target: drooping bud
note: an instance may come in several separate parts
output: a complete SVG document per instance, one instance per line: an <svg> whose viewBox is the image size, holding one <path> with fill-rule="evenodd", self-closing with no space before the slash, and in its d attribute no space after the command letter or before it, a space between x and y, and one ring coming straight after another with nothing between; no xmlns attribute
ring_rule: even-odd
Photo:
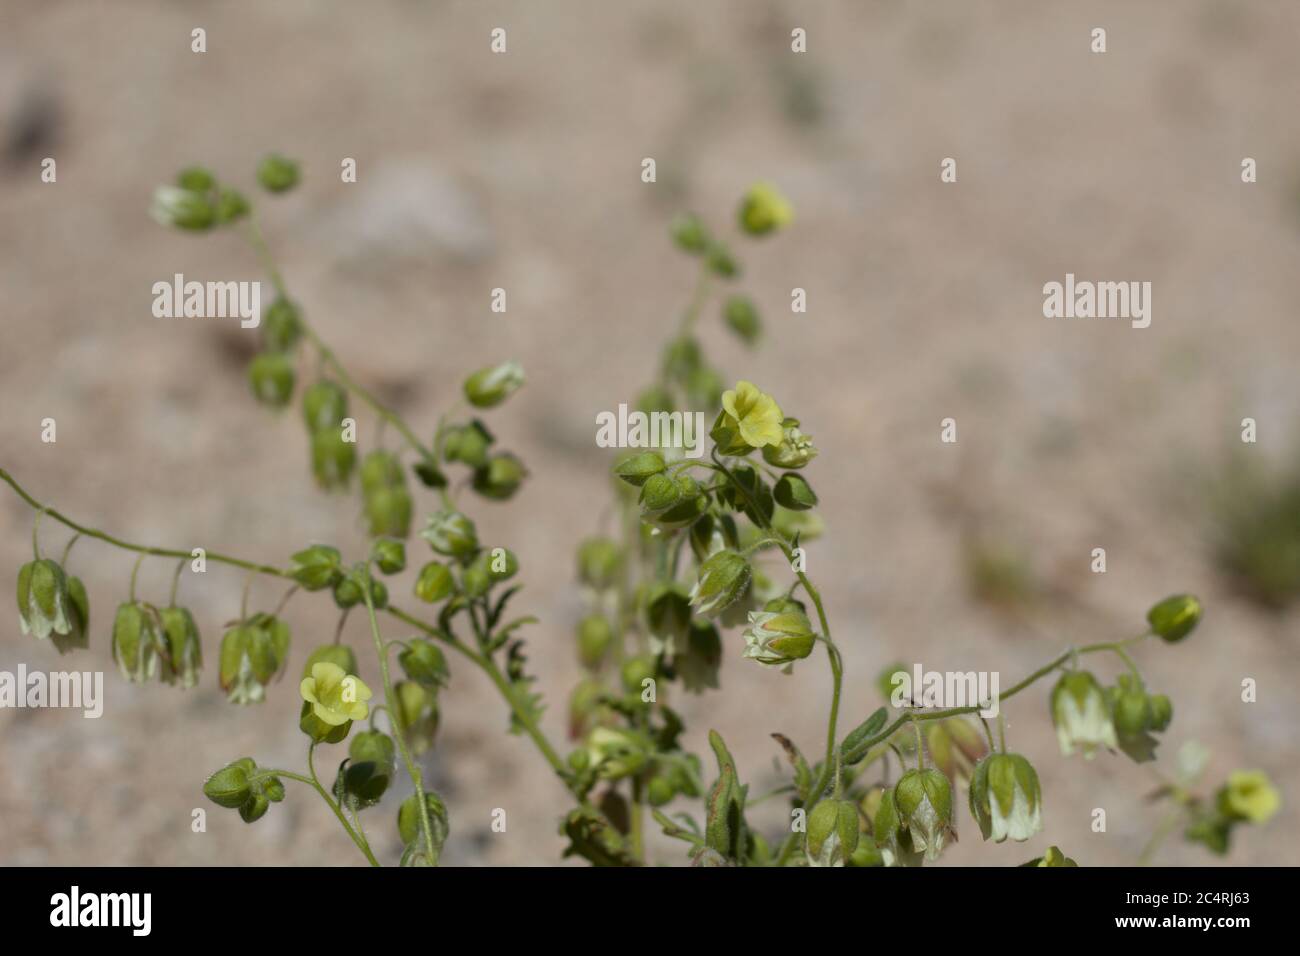
<svg viewBox="0 0 1300 956"><path fill-rule="evenodd" d="M747 344L752 346L758 341L761 325L757 310L752 300L743 296L731 296L726 301L724 307L724 317L728 326Z"/></svg>
<svg viewBox="0 0 1300 956"><path fill-rule="evenodd" d="M451 595L455 589L455 581L449 569L445 566L436 562L429 562L421 570L415 585L414 592L416 596L427 603L436 603Z"/></svg>
<svg viewBox="0 0 1300 956"><path fill-rule="evenodd" d="M919 866L923 858L921 853L914 847L912 835L904 825L897 805L895 790L891 788L882 792L873 821L873 832L876 844L880 849L884 863L888 866Z"/></svg>
<svg viewBox="0 0 1300 956"><path fill-rule="evenodd" d="M578 652L580 661L587 668L594 669L600 666L613 643L614 636L613 629L607 618L599 613L586 616L579 623L577 632Z"/></svg>
<svg viewBox="0 0 1300 956"><path fill-rule="evenodd" d="M292 555L289 573L292 578L307 591L317 591L334 585L343 576L341 553L336 548L325 545L313 545Z"/></svg>
<svg viewBox="0 0 1300 956"><path fill-rule="evenodd" d="M475 527L471 520L459 512L443 510L430 515L426 528L420 533L435 552L464 561L472 557L478 547L478 542Z"/></svg>
<svg viewBox="0 0 1300 956"><path fill-rule="evenodd" d="M162 670L162 679L166 684L178 680L183 688L192 688L198 683L198 674L202 666L202 652L200 635L195 621L189 609L172 606L159 610L162 632L168 647L168 659Z"/></svg>
<svg viewBox="0 0 1300 956"><path fill-rule="evenodd" d="M284 296L277 296L262 317L261 327L265 350L272 352L288 352L297 344L302 334L302 326L298 306ZM317 425L312 421L316 417L307 411L306 401L304 401L304 409L309 429L314 430L319 427L337 427L344 414L339 415L337 419ZM320 395L315 400L320 402ZM323 382L317 384L333 384Z"/></svg>
<svg viewBox="0 0 1300 956"><path fill-rule="evenodd" d="M1017 754L995 753L984 759L976 766L969 793L970 810L985 840L1003 842L1008 838L1018 841L1027 840L1041 829L1041 790L1037 774L1027 759Z"/></svg>
<svg viewBox="0 0 1300 956"><path fill-rule="evenodd" d="M20 624L23 634L33 634L39 639L46 639L53 634L68 635L72 630L74 612L69 598L68 581L61 566L50 559L38 559L20 566L17 584L17 599L20 616Z"/></svg>
<svg viewBox="0 0 1300 956"><path fill-rule="evenodd" d="M391 538L379 538L373 543L371 556L382 573L387 574L393 574L401 572L405 567L406 563L405 546L402 541Z"/></svg>
<svg viewBox="0 0 1300 956"><path fill-rule="evenodd" d="M404 485L405 477L400 461L394 453L381 449L376 449L365 455L359 469L359 475L363 493L367 494L390 487Z"/></svg>
<svg viewBox="0 0 1300 956"><path fill-rule="evenodd" d="M430 641L422 638L413 638L406 642L406 646L397 659L408 678L427 688L434 689L444 686L449 678L449 670L445 656L439 647Z"/></svg>
<svg viewBox="0 0 1300 956"><path fill-rule="evenodd" d="M931 861L937 859L952 833L952 810L951 787L947 778L941 771L931 768L909 770L899 779L894 792L897 809L902 826L909 831L913 847Z"/></svg>
<svg viewBox="0 0 1300 956"><path fill-rule="evenodd" d="M308 429L311 433L328 428L340 428L343 418L347 416L348 404L346 391L334 381L323 379L314 383L304 391L302 399L303 416Z"/></svg>
<svg viewBox="0 0 1300 956"><path fill-rule="evenodd" d="M164 661L169 650L164 637L158 612L152 605L134 601L121 604L116 612L111 639L112 653L122 675L128 681L142 683L151 679L157 674L160 660Z"/></svg>
<svg viewBox="0 0 1300 956"><path fill-rule="evenodd" d="M768 666L784 666L809 656L815 646L816 638L807 616L798 609L778 612L752 611L748 614L749 626L743 635L747 644L742 656Z"/></svg>
<svg viewBox="0 0 1300 956"><path fill-rule="evenodd" d="M396 754L394 742L388 735L378 731L370 730L360 732L353 737L349 746L349 761L345 768L341 768L335 784L335 795L340 801L357 809L363 809L377 804L389 786L396 768Z"/></svg>
<svg viewBox="0 0 1300 956"><path fill-rule="evenodd" d="M149 214L161 224L191 231L201 231L211 228L216 220L216 212L210 200L202 193L175 186L159 186L154 192Z"/></svg>
<svg viewBox="0 0 1300 956"><path fill-rule="evenodd" d="M356 463L355 443L345 440L341 428L334 427L320 430L313 434L311 444L313 472L319 486L326 491L346 487Z"/></svg>
<svg viewBox="0 0 1300 956"><path fill-rule="evenodd" d="M528 473L519 458L507 453L491 456L486 466L475 470L471 484L476 493L493 500L507 500L517 491Z"/></svg>
<svg viewBox="0 0 1300 956"><path fill-rule="evenodd" d="M599 591L615 586L618 582L618 576L622 562L621 552L617 544L610 538L588 538L580 544L578 551L578 575L581 582Z"/></svg>
<svg viewBox="0 0 1300 956"><path fill-rule="evenodd" d="M449 462L459 462L475 469L487 466L489 449L494 440L487 428L477 419L465 425L449 427L442 434L442 450L445 460Z"/></svg>
<svg viewBox="0 0 1300 956"><path fill-rule="evenodd" d="M1147 617L1152 632L1167 642L1173 643L1183 640L1197 625L1201 617L1202 609L1199 601L1191 595L1176 595L1159 602L1149 610Z"/></svg>
<svg viewBox="0 0 1300 956"><path fill-rule="evenodd" d="M604 727L596 727L588 736L587 747L591 760L591 764L600 778L610 780L619 779L638 773L648 762L651 748L648 739L635 730Z"/></svg>
<svg viewBox="0 0 1300 956"><path fill-rule="evenodd" d="M699 254L707 248L709 238L706 228L697 215L686 213L676 217L671 226L671 233L673 240L678 247L691 254Z"/></svg>
<svg viewBox="0 0 1300 956"><path fill-rule="evenodd" d="M300 171L297 163L277 154L270 154L261 161L257 170L258 181L264 188L273 193L282 193L294 187L299 181Z"/></svg>
<svg viewBox="0 0 1300 956"><path fill-rule="evenodd" d="M525 378L523 367L512 360L496 366L480 369L467 378L464 384L464 393L468 401L477 408L490 408L500 404L515 391L524 384Z"/></svg>
<svg viewBox="0 0 1300 956"><path fill-rule="evenodd" d="M51 640L61 655L75 649L83 649L88 646L89 622L89 609L88 596L83 583L77 576L67 576L68 607L70 628L66 636L55 632L51 634Z"/></svg>
<svg viewBox="0 0 1300 956"><path fill-rule="evenodd" d="M710 240L706 246L705 255L705 261L709 269L716 275L723 278L735 278L740 272L740 267L727 246L720 241Z"/></svg>
<svg viewBox="0 0 1300 956"><path fill-rule="evenodd" d="M254 395L258 401L271 407L280 408L286 405L292 397L295 380L295 375L292 362L285 354L278 352L262 352L253 358L248 371L250 386Z"/></svg>
<svg viewBox="0 0 1300 956"><path fill-rule="evenodd" d="M925 735L927 748L936 767L946 774L954 785L960 780L969 780L976 765L989 752L982 734L967 721L958 717L943 720L931 721Z"/></svg>
<svg viewBox="0 0 1300 956"><path fill-rule="evenodd" d="M1053 689L1050 699L1050 708L1062 753L1067 756L1073 753L1076 745L1082 749L1085 757L1091 759L1099 746L1115 749L1118 745L1109 705L1102 689L1092 674L1085 671L1073 671L1063 675Z"/></svg>
<svg viewBox="0 0 1300 956"><path fill-rule="evenodd" d="M257 614L248 620L236 625L226 632L221 643L219 677L220 685L232 703L243 704L257 703L265 699L265 687L286 663L290 639L289 627L281 620L269 614Z"/></svg>
<svg viewBox="0 0 1300 956"><path fill-rule="evenodd" d="M810 866L844 866L858 847L860 829L857 807L853 801L826 799L819 802L808 816L805 847Z"/></svg>
<svg viewBox="0 0 1300 956"><path fill-rule="evenodd" d="M251 208L245 196L233 188L227 187L221 187L218 192L215 210L215 219L217 223L223 225L231 223L244 217L249 213Z"/></svg>
<svg viewBox="0 0 1300 956"><path fill-rule="evenodd" d="M249 777L256 771L256 766L252 758L242 758L214 773L208 778L203 787L204 794L215 803L224 808L236 809L245 803L251 795Z"/></svg>
<svg viewBox="0 0 1300 956"><path fill-rule="evenodd" d="M398 830L401 840L410 848L417 848L420 852L424 852L423 833L418 795L413 794L401 803L398 814ZM440 853L449 833L449 817L444 803L436 793L425 789L425 805L430 823L431 836L435 855ZM436 865L437 859L426 861L428 865Z"/></svg>
<svg viewBox="0 0 1300 956"><path fill-rule="evenodd" d="M715 617L746 594L750 582L751 570L749 563L740 553L730 550L723 550L715 553L700 565L697 580L690 593L689 600L699 614L709 617Z"/></svg>

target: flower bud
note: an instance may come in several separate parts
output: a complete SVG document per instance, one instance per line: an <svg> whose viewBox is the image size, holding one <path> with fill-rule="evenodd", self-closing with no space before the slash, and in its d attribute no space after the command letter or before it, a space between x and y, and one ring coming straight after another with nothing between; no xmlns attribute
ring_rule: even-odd
<svg viewBox="0 0 1300 956"><path fill-rule="evenodd" d="M1048 847L1043 856L1032 860L1021 866L1030 867L1054 867L1058 868L1077 867L1077 863L1072 859L1066 856L1058 847L1053 845Z"/></svg>
<svg viewBox="0 0 1300 956"><path fill-rule="evenodd" d="M239 813L244 822L251 824L265 815L269 808L269 798L263 793L258 792L252 794L246 802L239 807Z"/></svg>
<svg viewBox="0 0 1300 956"><path fill-rule="evenodd" d="M162 633L165 637L168 649L168 660L162 671L163 682L170 683L179 678L182 688L192 688L198 683L198 673L202 665L202 652L200 635L195 621L189 609L172 606L159 610Z"/></svg>
<svg viewBox="0 0 1300 956"><path fill-rule="evenodd" d="M302 336L302 328L299 309L293 302L283 296L277 296L262 317L262 333L265 350L272 352L289 352ZM317 425L313 422L313 416L308 415L308 427L312 430L323 426L337 427L345 413L341 413L336 419Z"/></svg>
<svg viewBox="0 0 1300 956"><path fill-rule="evenodd" d="M760 322L757 310L752 301L744 296L732 296L727 299L724 308L724 315L727 325L747 344L752 346L758 341L760 330Z"/></svg>
<svg viewBox="0 0 1300 956"><path fill-rule="evenodd" d="M230 702L238 704L260 703L265 697L265 687L282 668L287 659L290 637L288 626L279 619L267 614L259 614L229 629L223 637L220 650L219 682Z"/></svg>
<svg viewBox="0 0 1300 956"><path fill-rule="evenodd" d="M348 406L347 393L343 388L333 381L323 379L314 383L303 392L302 407L305 424L310 432L331 428L340 428L343 418L347 416Z"/></svg>
<svg viewBox="0 0 1300 956"><path fill-rule="evenodd" d="M659 775L652 778L647 785L646 792L648 802L655 807L660 807L671 801L676 794L675 788L672 781L666 776Z"/></svg>
<svg viewBox="0 0 1300 956"><path fill-rule="evenodd" d="M449 671L445 656L439 647L430 641L422 638L414 638L406 642L406 648L399 654L398 661L408 678L427 688L434 689L444 686L449 678Z"/></svg>
<svg viewBox="0 0 1300 956"><path fill-rule="evenodd" d="M686 636L691 620L690 603L682 588L678 584L659 583L649 588L644 594L645 621L649 635L669 652L674 653L683 648L679 641Z"/></svg>
<svg viewBox="0 0 1300 956"><path fill-rule="evenodd" d="M591 614L579 621L577 634L579 659L586 668L594 669L600 666L613 643L614 637L613 629L607 618L599 614Z"/></svg>
<svg viewBox="0 0 1300 956"><path fill-rule="evenodd" d="M647 654L641 654L626 659L620 669L620 677L624 690L630 694L640 695L643 691L647 680L652 680L656 677L658 670L654 656Z"/></svg>
<svg viewBox="0 0 1300 956"><path fill-rule="evenodd" d="M658 452L648 451L630 457L616 464L613 470L614 474L629 484L639 487L645 484L650 477L664 471L666 466L662 457Z"/></svg>
<svg viewBox="0 0 1300 956"><path fill-rule="evenodd" d="M412 465L412 469L420 481L425 487L437 489L445 488L447 484L447 479L433 460L426 458Z"/></svg>
<svg viewBox="0 0 1300 956"><path fill-rule="evenodd" d="M211 775L204 784L203 791L208 798L223 808L236 809L248 800L252 792L248 777L257 770L252 758L241 758Z"/></svg>
<svg viewBox="0 0 1300 956"><path fill-rule="evenodd" d="M313 472L319 486L325 490L346 488L356 460L355 444L344 440L341 428L327 428L313 433L311 444Z"/></svg>
<svg viewBox="0 0 1300 956"><path fill-rule="evenodd" d="M475 469L487 466L489 449L494 440L492 435L482 423L476 420L468 424L447 428L442 435L442 450L445 460L449 462L459 462Z"/></svg>
<svg viewBox="0 0 1300 956"><path fill-rule="evenodd" d="M588 735L587 746L592 764L600 778L610 780L620 779L640 772L648 764L650 747L649 741L637 731L606 727L597 727Z"/></svg>
<svg viewBox="0 0 1300 956"><path fill-rule="evenodd" d="M292 578L307 591L317 591L331 586L342 577L342 565L341 554L336 548L325 545L313 545L292 555L289 573Z"/></svg>
<svg viewBox="0 0 1300 956"><path fill-rule="evenodd" d="M815 645L816 638L806 615L800 609L777 613L765 611L751 611L748 616L749 626L743 635L746 641L746 647L742 656L768 666L784 666L809 656Z"/></svg>
<svg viewBox="0 0 1300 956"><path fill-rule="evenodd" d="M76 649L88 648L89 620L89 611L88 596L82 580L74 576L67 576L67 584L69 632L64 636L55 632L51 634L51 640L60 654Z"/></svg>
<svg viewBox="0 0 1300 956"><path fill-rule="evenodd" d="M811 436L804 435L800 430L798 419L785 418L782 425L782 438L779 444L763 446L762 453L764 460L772 466L787 469L799 469L805 467L818 453L812 442Z"/></svg>
<svg viewBox="0 0 1300 956"><path fill-rule="evenodd" d="M257 170L257 177L260 184L267 190L273 193L282 193L292 188L298 183L300 174L298 163L277 154L270 154L261 161Z"/></svg>
<svg viewBox="0 0 1300 956"><path fill-rule="evenodd" d="M1147 617L1152 632L1167 642L1174 643L1184 639L1197 625L1201 617L1202 609L1199 601L1191 595L1177 595L1164 599L1149 610Z"/></svg>
<svg viewBox="0 0 1300 956"><path fill-rule="evenodd" d="M372 537L404 538L409 535L413 505L411 496L403 485L376 489L365 496L365 512L369 527L369 532Z"/></svg>
<svg viewBox="0 0 1300 956"><path fill-rule="evenodd" d="M168 651L161 630L161 621L155 608L142 602L128 602L120 605L115 617L111 638L112 653L122 675L128 681L142 683L153 678L157 672L159 661Z"/></svg>
<svg viewBox="0 0 1300 956"><path fill-rule="evenodd" d="M1161 694L1149 697L1150 719L1150 729L1161 733L1167 729L1172 720L1173 714L1172 702L1168 696Z"/></svg>
<svg viewBox="0 0 1300 956"><path fill-rule="evenodd" d="M379 731L367 730L354 735L349 746L349 762L345 769L341 768L335 787L335 796L358 809L363 809L377 804L389 786L396 768L395 746L391 737Z"/></svg>
<svg viewBox="0 0 1300 956"><path fill-rule="evenodd" d="M715 617L745 595L750 582L751 569L747 560L736 551L722 550L712 555L700 565L697 579L689 596L689 601L699 614L709 617Z"/></svg>
<svg viewBox="0 0 1300 956"><path fill-rule="evenodd" d="M938 858L952 831L952 810L951 787L947 777L935 768L906 771L899 780L894 792L897 809L902 826L909 831L915 851L924 853L926 859L932 862Z"/></svg>
<svg viewBox="0 0 1300 956"><path fill-rule="evenodd" d="M39 639L47 639L51 634L66 635L72 631L74 611L69 598L67 577L60 565L50 559L39 559L20 566L17 584L17 599L20 615L20 624L23 634L33 634Z"/></svg>
<svg viewBox="0 0 1300 956"><path fill-rule="evenodd" d="M154 192L149 215L161 224L191 231L201 231L211 228L216 220L216 212L208 197L198 192L174 186L159 186Z"/></svg>
<svg viewBox="0 0 1300 956"><path fill-rule="evenodd" d="M247 216L251 208L245 196L236 190L228 187L223 187L219 189L215 211L215 219L217 223L223 225L231 223Z"/></svg>
<svg viewBox="0 0 1300 956"><path fill-rule="evenodd" d="M443 565L436 562L429 562L421 570L415 585L414 593L419 599L428 603L436 603L451 595L455 588L455 582L450 570Z"/></svg>
<svg viewBox="0 0 1300 956"><path fill-rule="evenodd" d="M292 362L285 354L277 352L263 352L254 357L250 364L248 373L251 389L258 401L269 406L279 408L287 404L292 396L295 378Z"/></svg>
<svg viewBox="0 0 1300 956"><path fill-rule="evenodd" d="M211 191L216 185L215 175L208 169L198 166L185 168L178 174L176 184L182 189L197 193L205 193Z"/></svg>
<svg viewBox="0 0 1300 956"><path fill-rule="evenodd" d="M682 491L677 482L665 473L657 473L649 476L641 487L640 502L643 514L653 515L671 508L681 500Z"/></svg>
<svg viewBox="0 0 1300 956"><path fill-rule="evenodd" d="M401 541L390 537L381 537L374 541L371 551L371 557L380 571L385 574L393 574L401 572L406 566L405 544Z"/></svg>
<svg viewBox="0 0 1300 956"><path fill-rule="evenodd" d="M1086 758L1091 759L1099 746L1115 749L1118 745L1110 709L1104 693L1094 677L1086 671L1073 671L1063 675L1053 689L1050 699L1050 707L1062 753L1067 756L1072 754L1076 745L1081 747Z"/></svg>
<svg viewBox="0 0 1300 956"><path fill-rule="evenodd" d="M709 500L695 479L685 474L679 474L671 483L676 486L673 493L676 497L675 502L665 508L658 508L652 511L646 507L643 517L662 530L674 530L692 525L708 510ZM647 486L664 475L656 475L647 481ZM668 496L660 494L658 499L661 504ZM643 500L647 497L643 486Z"/></svg>
<svg viewBox="0 0 1300 956"><path fill-rule="evenodd" d="M1111 697L1112 715L1115 730L1119 736L1132 736L1143 733L1149 727L1150 710L1147 696L1141 685L1133 680L1125 682L1118 687ZM1122 675L1128 678L1132 675Z"/></svg>
<svg viewBox="0 0 1300 956"><path fill-rule="evenodd" d="M742 229L751 236L763 236L791 223L793 217L793 209L788 201L771 183L759 182L750 187L743 199L739 211L739 222Z"/></svg>
<svg viewBox="0 0 1300 956"><path fill-rule="evenodd" d="M773 495L777 503L788 509L798 511L808 510L816 506L818 499L812 488L803 477L793 472L789 472L781 476L773 488Z"/></svg>
<svg viewBox="0 0 1300 956"><path fill-rule="evenodd" d="M740 272L740 266L733 257L729 249L723 242L710 240L705 251L705 261L709 269L716 275L723 278L735 278Z"/></svg>
<svg viewBox="0 0 1300 956"><path fill-rule="evenodd" d="M679 248L691 254L699 254L706 249L709 239L707 231L701 220L695 214L685 213L675 218L671 226L672 239Z"/></svg>
<svg viewBox="0 0 1300 956"><path fill-rule="evenodd" d="M363 493L367 495L376 491L405 484L405 477L400 461L396 455L383 449L377 449L368 453L363 457L359 470L359 475Z"/></svg>
<svg viewBox="0 0 1300 956"><path fill-rule="evenodd" d="M882 792L879 804L873 820L873 831L876 844L880 849L885 866L918 866L921 862L922 856L913 845L911 833L905 828L897 805L895 789L891 788Z"/></svg>
<svg viewBox="0 0 1300 956"><path fill-rule="evenodd" d="M491 457L486 466L475 470L472 481L472 487L479 495L494 500L506 500L514 494L528 474L521 461L511 454L503 453Z"/></svg>
<svg viewBox="0 0 1300 956"><path fill-rule="evenodd" d="M578 575L582 583L598 590L602 590L613 587L618 583L618 578L622 563L622 554L617 544L609 538L588 538L580 544L578 552Z"/></svg>
<svg viewBox="0 0 1300 956"><path fill-rule="evenodd" d="M584 678L576 684L570 694L568 705L568 729L570 739L577 739L584 736L590 729L604 722L609 712L603 701L605 690L599 682L591 678Z"/></svg>
<svg viewBox="0 0 1300 956"><path fill-rule="evenodd" d="M468 401L475 407L488 408L497 406L525 383L524 369L517 362L509 361L496 366L480 369L467 378L464 384L464 393Z"/></svg>
<svg viewBox="0 0 1300 956"><path fill-rule="evenodd" d="M394 691L398 706L398 718L408 746L413 755L419 755L432 747L440 722L436 693L414 681L402 681L395 684Z"/></svg>
<svg viewBox="0 0 1300 956"><path fill-rule="evenodd" d="M1017 754L995 753L982 760L976 767L969 791L970 810L985 840L1004 842L1008 837L1017 841L1027 840L1041 829L1041 790L1037 774L1027 759Z"/></svg>
<svg viewBox="0 0 1300 956"><path fill-rule="evenodd" d="M420 533L435 552L464 561L471 557L479 547L475 527L471 520L457 511L442 510L430 516L426 528Z"/></svg>
<svg viewBox="0 0 1300 956"><path fill-rule="evenodd" d="M806 853L810 866L844 866L858 847L860 829L857 806L853 801L826 799L819 802L808 816L806 836Z"/></svg>

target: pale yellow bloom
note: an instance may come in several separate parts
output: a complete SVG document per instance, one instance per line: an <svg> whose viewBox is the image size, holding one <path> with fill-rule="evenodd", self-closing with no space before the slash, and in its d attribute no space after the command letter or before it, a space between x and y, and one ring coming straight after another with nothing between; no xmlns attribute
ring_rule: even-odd
<svg viewBox="0 0 1300 956"><path fill-rule="evenodd" d="M357 676L349 675L335 663L325 661L314 664L311 669L311 675L300 682L300 693L303 699L312 705L312 712L323 722L331 726L340 726L348 721L365 719L369 714L367 702L372 696L372 692Z"/></svg>
<svg viewBox="0 0 1300 956"><path fill-rule="evenodd" d="M1229 775L1224 794L1224 801L1232 812L1254 823L1263 823L1272 817L1280 807L1280 797L1266 773L1262 771L1234 771Z"/></svg>
<svg viewBox="0 0 1300 956"><path fill-rule="evenodd" d="M745 443L755 448L780 445L784 437L783 421L784 415L774 399L749 382L740 380L734 390L727 390L722 397L722 405L731 425L736 428Z"/></svg>

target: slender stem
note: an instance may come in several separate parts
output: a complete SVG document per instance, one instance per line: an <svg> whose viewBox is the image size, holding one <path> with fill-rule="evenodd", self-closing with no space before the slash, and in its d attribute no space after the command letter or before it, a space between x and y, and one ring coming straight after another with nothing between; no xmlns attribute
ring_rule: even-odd
<svg viewBox="0 0 1300 956"><path fill-rule="evenodd" d="M630 833L632 854L638 861L645 862L645 852L643 828L644 809L645 805L644 786L642 779L638 776L632 780L632 793L633 797L630 814Z"/></svg>
<svg viewBox="0 0 1300 956"><path fill-rule="evenodd" d="M340 645L345 624L352 608L347 608L342 611L336 627L332 643L335 645Z"/></svg>
<svg viewBox="0 0 1300 956"><path fill-rule="evenodd" d="M246 576L244 586L241 593L240 616L241 621L247 620L247 612L248 600L252 583L254 579L254 574L250 571Z"/></svg>
<svg viewBox="0 0 1300 956"><path fill-rule="evenodd" d="M1006 754L1006 723L1004 715L1000 709L997 717L998 727L998 739L999 745L998 749L1000 753Z"/></svg>
<svg viewBox="0 0 1300 956"><path fill-rule="evenodd" d="M142 553L134 563L130 578L129 589L129 599L131 603L135 603L136 599L136 584L139 568L145 557Z"/></svg>
<svg viewBox="0 0 1300 956"><path fill-rule="evenodd" d="M289 601L300 589L300 585L295 583L285 593L276 607L272 615L277 617L283 612Z"/></svg>
<svg viewBox="0 0 1300 956"><path fill-rule="evenodd" d="M331 809L349 836L365 856L372 866L377 867L382 866L375 857L368 844L353 828L339 806L322 785L314 767L313 756L316 742L312 741L309 745L307 759L310 778L306 778L299 775L277 771L270 771L267 775L282 776L311 785Z"/></svg>
<svg viewBox="0 0 1300 956"><path fill-rule="evenodd" d="M379 660L386 705L395 733L396 741L407 772L413 784L419 812L420 824L428 862L432 864L437 857L430 816L422 781L422 773L411 755L406 738L406 727L403 722L390 674L388 650L381 635L373 601L369 566L367 564L363 583L363 591L376 652Z"/></svg>
<svg viewBox="0 0 1300 956"><path fill-rule="evenodd" d="M176 598L177 594L180 577L186 565L186 559L181 559L178 563L173 575L172 585L169 594L169 607L175 607Z"/></svg>
<svg viewBox="0 0 1300 956"><path fill-rule="evenodd" d="M41 556L39 544L39 527L46 510L42 508L37 511L33 521L31 536L34 560L41 561Z"/></svg>
<svg viewBox="0 0 1300 956"><path fill-rule="evenodd" d="M82 536L80 532L76 532L68 541L62 553L60 564L62 566L66 566L71 549Z"/></svg>
<svg viewBox="0 0 1300 956"><path fill-rule="evenodd" d="M917 765L919 770L925 769L924 750L924 745L919 722L913 721L912 724L915 736L917 751Z"/></svg>

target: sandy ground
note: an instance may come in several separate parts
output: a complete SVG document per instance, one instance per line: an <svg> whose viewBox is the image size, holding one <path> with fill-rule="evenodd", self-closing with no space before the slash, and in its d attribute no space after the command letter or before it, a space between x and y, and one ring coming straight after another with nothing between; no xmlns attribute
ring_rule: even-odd
<svg viewBox="0 0 1300 956"><path fill-rule="evenodd" d="M529 370L527 390L491 418L500 440L527 460L533 476L512 503L475 506L484 539L509 543L523 564L532 663L550 702L544 728L560 740L566 690L579 675L569 635L582 606L572 584L572 548L597 525L608 456L593 444L594 413L633 399L690 292L692 268L664 239L672 213L687 206L722 224L749 181L772 179L792 197L798 220L782 237L743 247L746 287L768 318L765 346L749 355L711 317L703 337L723 370L764 384L814 435L823 453L809 470L831 529L809 556L846 658L845 720L875 708L874 674L898 657L939 669L998 669L1008 684L1070 644L1130 636L1155 598L1193 590L1209 608L1204 625L1184 646L1141 649L1149 684L1176 700L1160 768L1191 738L1211 748L1210 779L1242 766L1268 769L1287 801L1266 831L1242 832L1227 862L1295 863L1300 762L1296 615L1267 614L1231 593L1208 556L1201 484L1236 443L1242 416L1260 421L1255 457L1285 459L1300 421L1294 293L1300 136L1291 120L1300 89L1294 46L1300 9L1266 2L1038 3L293 3L22 3L0 6L0 222L0 463L45 502L133 541L224 550L279 564L306 541L331 540L356 554L364 539L354 503L312 489L300 422L256 408L242 378L250 338L227 323L152 318L150 285L172 277L261 279L255 260L234 236L180 237L146 217L151 189L194 160L251 189L255 161L270 148L302 159L306 182L292 196L263 203L266 229L296 297L348 366L428 436L469 369L514 356ZM297 792L253 828L212 807L205 834L190 831L205 774L238 756L302 768L297 693L287 679L260 709L225 705L210 671L196 691L125 685L111 668L107 626L131 570L130 556L90 541L73 552L92 599L92 647L73 662L19 634L14 614L0 631L0 669L82 667L107 671L104 718L51 710L0 711L0 863L221 864L361 862L319 801ZM424 761L453 818L448 863L543 864L557 860L565 795L526 740L505 735L506 711L482 675L456 665L438 747ZM1008 704L1009 734L1043 776L1046 829L1026 847L983 847L963 808L951 862L1018 863L1056 842L1084 864L1130 863L1159 812L1143 803L1155 778L1123 758L1064 761L1055 749L1043 687ZM744 662L730 633L720 693L677 699L698 752L710 726L722 731L756 791L779 783L770 732L784 731L813 753L823 735L829 677L816 661L787 678ZM1057 598L1011 615L971 599L962 557L963 533L975 528L1021 547ZM1153 282L1153 325L1043 319L1041 285L1066 275ZM221 625L238 608L241 574L216 568L181 585L214 659ZM29 552L30 509L0 490L0 570L10 578ZM294 598L292 675L334 624L328 601ZM395 859L394 801L368 824L382 855ZM139 588L161 601L173 565L147 561ZM1170 843L1161 862L1214 862L1202 849ZM783 825L775 800L754 815L771 832ZM1109 53L1089 53L1091 27L1107 28ZM939 161L958 158L958 184L939 183ZM507 28L508 54L489 52L489 30ZM808 314L788 311L793 287L808 289ZM958 444L939 443L939 421L957 419ZM42 157L57 157L58 183L39 182ZM1088 572L1093 547L1108 549L1108 573ZM341 158L357 159L359 183L339 182ZM1259 183L1239 181L1243 156L1258 160ZM509 312L489 311L492 288L508 289ZM789 52L792 28L808 30L808 53ZM1243 677L1259 681L1258 703L1239 701ZM189 52L193 27L207 29L208 53ZM258 581L253 603L272 605L280 592ZM1092 808L1108 810L1107 833L1090 832ZM657 159L658 183L639 181L645 156ZM490 832L493 808L507 809L507 833ZM45 417L57 419L57 443L39 441ZM661 841L657 858L680 863L679 845ZM62 547L63 533L47 523L46 549Z"/></svg>

